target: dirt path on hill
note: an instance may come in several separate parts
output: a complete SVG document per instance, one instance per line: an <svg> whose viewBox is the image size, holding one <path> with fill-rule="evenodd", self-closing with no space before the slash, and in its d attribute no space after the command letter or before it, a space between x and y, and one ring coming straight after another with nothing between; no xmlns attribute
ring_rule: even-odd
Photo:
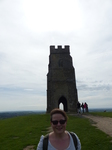
<svg viewBox="0 0 112 150"><path fill-rule="evenodd" d="M33 146L28 146L22 150L34 150L34 146L32 145Z"/></svg>
<svg viewBox="0 0 112 150"><path fill-rule="evenodd" d="M112 137L112 118L108 117L95 116L89 115L83 115L83 117L90 119L93 121L92 124L92 125L97 127L97 128L101 130L107 134Z"/></svg>

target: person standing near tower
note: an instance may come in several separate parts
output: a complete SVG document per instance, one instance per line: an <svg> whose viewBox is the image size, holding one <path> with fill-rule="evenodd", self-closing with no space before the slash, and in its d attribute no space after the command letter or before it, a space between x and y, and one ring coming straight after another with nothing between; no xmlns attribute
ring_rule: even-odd
<svg viewBox="0 0 112 150"><path fill-rule="evenodd" d="M78 114L81 113L81 105L79 101L78 100L77 107Z"/></svg>
<svg viewBox="0 0 112 150"><path fill-rule="evenodd" d="M81 107L82 107L82 111L84 114L84 104L82 102Z"/></svg>

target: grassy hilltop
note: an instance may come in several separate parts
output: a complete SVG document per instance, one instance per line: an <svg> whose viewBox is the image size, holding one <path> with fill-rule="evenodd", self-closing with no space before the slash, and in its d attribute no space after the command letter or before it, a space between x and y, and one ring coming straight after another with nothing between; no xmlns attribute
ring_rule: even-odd
<svg viewBox="0 0 112 150"><path fill-rule="evenodd" d="M50 127L50 122L49 118L50 118L49 114L41 114L43 115L34 114L36 115L32 114L34 115L22 116L17 117L1 120L0 121L0 150L22 150L26 147L30 145L32 146L33 145L35 150L39 141L40 137L43 133L44 136L47 132L48 131L48 127ZM91 125L91 121L87 119L80 116L80 117L68 115L69 119L68 120L67 126L67 130L75 132L79 137L81 141L82 149L83 150L112 150L112 137L110 137L95 127ZM101 115L111 116L112 118L112 112L108 112L104 113L99 113ZM98 113L95 113L95 115L98 114Z"/></svg>

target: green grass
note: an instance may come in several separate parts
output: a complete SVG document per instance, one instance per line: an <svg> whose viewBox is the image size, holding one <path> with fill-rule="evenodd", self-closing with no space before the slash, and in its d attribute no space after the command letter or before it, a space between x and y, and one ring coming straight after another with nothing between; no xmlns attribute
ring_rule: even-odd
<svg viewBox="0 0 112 150"><path fill-rule="evenodd" d="M22 116L8 119L0 120L0 150L24 150L22 149L29 145L34 145L35 149L36 149L38 143L41 135L43 134L44 136L47 132L47 129L50 125L49 118L50 118L49 114L45 114L41 115L34 115ZM69 117L67 125L67 130L75 132L79 137L81 141L82 149L83 150L100 150L98 149L105 150L112 150L112 142L112 138L107 135L90 124L92 123L87 119L82 117L70 116L69 114Z"/></svg>
<svg viewBox="0 0 112 150"><path fill-rule="evenodd" d="M90 114L97 116L110 117L112 118L112 112L91 112Z"/></svg>

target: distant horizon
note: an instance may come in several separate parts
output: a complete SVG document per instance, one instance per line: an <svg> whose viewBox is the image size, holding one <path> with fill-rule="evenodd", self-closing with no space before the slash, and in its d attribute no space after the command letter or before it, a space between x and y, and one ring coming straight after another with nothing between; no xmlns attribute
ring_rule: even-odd
<svg viewBox="0 0 112 150"><path fill-rule="evenodd" d="M5 110L7 111L3 110L5 111L0 111L0 113L5 112L46 112L46 110ZM96 110L101 109L103 110L104 108L104 110L109 109L107 110L111 109L112 109L112 108L108 107L110 108L106 107L102 108L101 107L97 108L99 107L95 108L89 108L89 110L98 109Z"/></svg>

